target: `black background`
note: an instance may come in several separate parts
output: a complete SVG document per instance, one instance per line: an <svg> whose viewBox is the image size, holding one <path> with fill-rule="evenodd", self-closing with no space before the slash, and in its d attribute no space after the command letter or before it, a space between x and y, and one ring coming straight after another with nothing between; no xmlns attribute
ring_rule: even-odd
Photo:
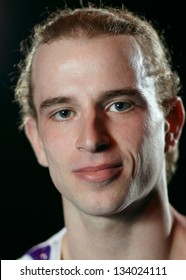
<svg viewBox="0 0 186 280"><path fill-rule="evenodd" d="M58 7L64 7L64 1L34 0L30 1L18 0L0 0L0 129L1 195L1 259L16 259L30 247L50 236L62 227L63 221L60 196L52 183L47 170L39 166L28 142L24 134L18 131L18 123L19 119L17 106L13 101L13 93L12 86L16 84L13 79L16 69L14 66L18 62L21 57L19 51L20 42L27 37L34 24L45 18L47 9L54 10ZM126 7L143 15L154 23L160 30L164 30L164 35L166 39L168 47L171 49L174 69L179 73L182 81L182 96L184 104L186 105L185 89L186 85L185 76L186 72L185 67L185 19L183 1L170 2L160 1L134 1L131 0L122 2ZM186 188L185 184L186 180L186 151L185 147L186 133L185 127L180 142L180 158L177 172L169 187L169 198L172 205L181 213L186 215ZM121 1L101 1L105 4L115 6L121 6ZM79 1L67 1L69 7L79 7ZM100 1L91 1L97 4Z"/></svg>

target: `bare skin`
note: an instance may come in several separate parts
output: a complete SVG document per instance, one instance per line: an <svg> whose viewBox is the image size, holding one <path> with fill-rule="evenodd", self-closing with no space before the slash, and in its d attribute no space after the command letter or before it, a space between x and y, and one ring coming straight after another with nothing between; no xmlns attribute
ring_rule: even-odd
<svg viewBox="0 0 186 280"><path fill-rule="evenodd" d="M186 249L185 251L186 245L186 218L182 215L181 215L174 209L172 209L174 219L173 222L171 237L171 243L169 257L170 260L186 260Z"/></svg>
<svg viewBox="0 0 186 280"><path fill-rule="evenodd" d="M161 207L157 209L158 200L154 199L154 206L152 201L150 202L148 207L143 210L140 216L131 218L130 213L121 215L116 219L116 216L112 222L110 220L105 223L105 219L98 218L93 227L89 226L90 221L84 221L83 225L78 223L79 220L73 215L74 219L69 219L67 214L67 221L73 222L72 227L67 223L70 229L63 241L62 259L128 259L132 260L139 259L143 260L147 259L168 260L186 260L186 254L185 250L186 246L186 219L178 213L170 206L170 214L169 218L163 217L163 210ZM77 230L73 230L75 226Z"/></svg>
<svg viewBox="0 0 186 280"><path fill-rule="evenodd" d="M25 126L25 132L34 150L39 163L49 169L51 177L63 200L65 222L67 233L63 241L62 258L67 259L186 259L186 223L185 218L178 214L170 205L168 199L165 166L165 153L174 146L180 135L184 121L184 111L180 98L175 99L175 107L170 112L175 117L165 119L156 99L156 90L153 78L148 77L144 64L144 55L134 38L123 36L112 37L108 36L89 40L85 38L60 40L41 46L35 55L32 71L32 77L34 88L34 101L38 118L29 118ZM174 137L167 137L171 131Z"/></svg>

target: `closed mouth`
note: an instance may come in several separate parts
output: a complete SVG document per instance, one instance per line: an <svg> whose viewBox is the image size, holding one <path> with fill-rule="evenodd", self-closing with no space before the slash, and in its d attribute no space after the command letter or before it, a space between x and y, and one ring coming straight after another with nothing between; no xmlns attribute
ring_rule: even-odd
<svg viewBox="0 0 186 280"><path fill-rule="evenodd" d="M82 179L83 180L94 183L99 183L111 180L117 176L121 171L122 167L123 167L121 162L117 163L108 163L95 166L89 166L78 169L74 171L75 175Z"/></svg>

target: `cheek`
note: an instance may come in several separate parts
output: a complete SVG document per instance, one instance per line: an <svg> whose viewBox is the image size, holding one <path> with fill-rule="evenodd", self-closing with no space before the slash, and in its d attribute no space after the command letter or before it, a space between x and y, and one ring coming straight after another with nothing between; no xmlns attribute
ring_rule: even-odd
<svg viewBox="0 0 186 280"><path fill-rule="evenodd" d="M116 139L120 139L120 146L121 144L124 148L127 144L127 146L131 147L132 150L136 150L136 151L143 145L144 139L148 133L147 131L147 127L142 114L142 116L131 118L129 118L121 123L118 127L117 125L117 130L115 127L115 136L117 135ZM114 127L113 130L114 132Z"/></svg>
<svg viewBox="0 0 186 280"><path fill-rule="evenodd" d="M48 121L48 124L47 122L43 124L42 123L41 130L42 138L44 141L47 147L51 147L56 148L60 146L61 148L64 147L64 148L71 144L71 140L73 139L72 135L74 134L74 129L70 129L72 128L67 124L61 122L53 121Z"/></svg>
<svg viewBox="0 0 186 280"><path fill-rule="evenodd" d="M140 157L140 163L139 169L143 170L143 174L147 174L146 175L149 181L149 179L157 176L163 168L162 166L164 161L164 127L163 123L159 122L161 123L152 123L147 126L151 129L145 129L144 137L140 151L139 157Z"/></svg>
<svg viewBox="0 0 186 280"><path fill-rule="evenodd" d="M72 135L72 131L68 130L68 132L59 125L55 126L54 125L52 126L47 126L42 129L41 130L42 137L45 151L47 157L49 162L49 166L51 164L58 164L62 162L66 159L73 146L72 143L73 136Z"/></svg>

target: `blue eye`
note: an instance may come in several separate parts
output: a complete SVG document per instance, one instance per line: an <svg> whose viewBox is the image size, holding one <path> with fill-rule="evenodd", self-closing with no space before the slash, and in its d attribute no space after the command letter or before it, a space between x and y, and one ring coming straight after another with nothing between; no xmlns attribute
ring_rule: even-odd
<svg viewBox="0 0 186 280"><path fill-rule="evenodd" d="M54 114L54 118L57 120L66 120L72 116L73 113L74 112L68 109L64 109L62 110L61 110Z"/></svg>
<svg viewBox="0 0 186 280"><path fill-rule="evenodd" d="M132 106L131 103L127 102L117 102L113 103L110 107L109 110L113 112L121 112L129 110Z"/></svg>

